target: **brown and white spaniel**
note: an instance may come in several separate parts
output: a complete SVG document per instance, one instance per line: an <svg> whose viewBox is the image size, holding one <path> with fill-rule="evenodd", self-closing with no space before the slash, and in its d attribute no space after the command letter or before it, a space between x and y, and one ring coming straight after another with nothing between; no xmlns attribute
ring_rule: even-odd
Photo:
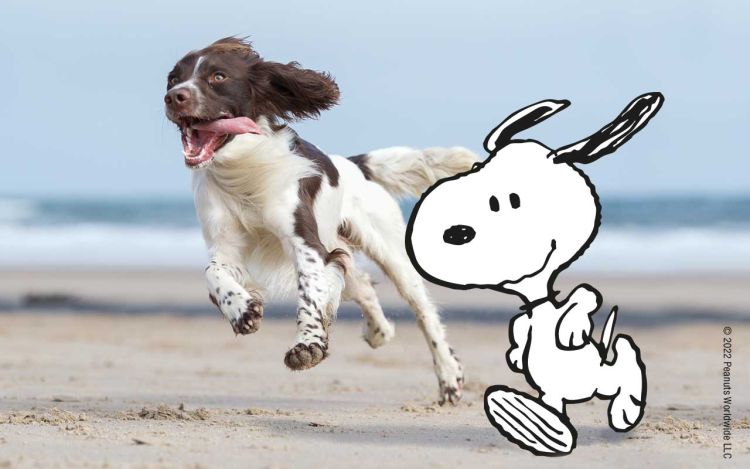
<svg viewBox="0 0 750 469"><path fill-rule="evenodd" d="M193 170L195 204L211 260L205 272L211 298L239 335L258 331L263 315L263 295L297 289L297 333L284 361L291 370L303 370L317 365L328 355L328 335L340 300L354 300L362 310L365 319L364 340L375 349L394 337L394 325L386 319L368 275L355 265L351 254L360 251L381 267L414 312L432 354L439 385L439 403L459 401L463 382L462 366L446 340L444 328L422 280L409 261L404 246L405 223L394 195L418 195L439 179L469 169L478 157L464 148L432 148L421 150L402 147L386 148L348 158L326 154L285 125L294 119L311 118L336 104L339 98L338 86L329 74L301 68L296 62L285 64L263 60L247 41L227 37L181 58L167 77L166 115L181 131L185 164Z"/></svg>

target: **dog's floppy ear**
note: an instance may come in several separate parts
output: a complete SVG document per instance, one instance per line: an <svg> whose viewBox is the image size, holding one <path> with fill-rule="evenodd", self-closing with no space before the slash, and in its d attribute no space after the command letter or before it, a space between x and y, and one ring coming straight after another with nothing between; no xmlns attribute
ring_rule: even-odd
<svg viewBox="0 0 750 469"><path fill-rule="evenodd" d="M664 98L662 94L657 92L651 92L637 97L610 123L592 135L575 143L557 149L553 155L553 162L558 163L590 163L608 154L612 153L646 125L651 118L655 115L663 104Z"/></svg>
<svg viewBox="0 0 750 469"><path fill-rule="evenodd" d="M488 153L498 150L509 143L514 135L539 123L570 105L570 102L566 100L544 100L528 106L517 111L508 117L503 121L488 134L484 141L484 147Z"/></svg>
<svg viewBox="0 0 750 469"><path fill-rule="evenodd" d="M340 95L338 86L330 74L301 68L297 62L291 62L286 64L262 60L253 64L251 68L251 78L255 91L263 96L258 100L264 111L287 120L299 118L317 117L321 111L331 108L337 103Z"/></svg>

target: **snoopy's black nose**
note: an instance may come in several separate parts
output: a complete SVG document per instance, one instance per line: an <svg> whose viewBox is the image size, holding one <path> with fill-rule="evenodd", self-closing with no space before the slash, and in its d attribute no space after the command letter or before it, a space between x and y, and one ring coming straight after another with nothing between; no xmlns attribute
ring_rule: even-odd
<svg viewBox="0 0 750 469"><path fill-rule="evenodd" d="M464 225L455 225L445 230L443 237L445 243L456 245L460 245L468 243L474 239L476 233L472 227Z"/></svg>

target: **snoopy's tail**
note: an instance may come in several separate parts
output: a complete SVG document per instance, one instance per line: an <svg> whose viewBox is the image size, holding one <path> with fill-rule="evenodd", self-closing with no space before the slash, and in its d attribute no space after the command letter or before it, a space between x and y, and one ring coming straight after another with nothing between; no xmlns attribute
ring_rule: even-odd
<svg viewBox="0 0 750 469"><path fill-rule="evenodd" d="M391 147L372 151L366 154L352 157L349 159L358 165L365 177L381 185L394 196L408 195L419 196L429 187L439 180L469 170L478 159L477 155L467 149L460 147L443 148L435 147L421 150L405 147Z"/></svg>

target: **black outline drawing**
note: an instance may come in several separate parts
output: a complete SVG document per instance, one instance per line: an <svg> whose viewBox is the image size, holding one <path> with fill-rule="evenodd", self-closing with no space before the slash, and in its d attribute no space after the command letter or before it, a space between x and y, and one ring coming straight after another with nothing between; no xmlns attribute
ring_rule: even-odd
<svg viewBox="0 0 750 469"><path fill-rule="evenodd" d="M553 150L534 140L514 139L515 134L541 122L570 105L568 100L546 100L535 103L513 113L487 135L483 145L490 155L470 170L441 180L425 191L411 213L406 232L406 250L413 265L422 276L433 283L453 289L483 288L519 296L524 304L508 326L511 345L505 360L512 370L523 373L531 387L539 393L538 398L500 385L490 386L485 392L485 412L491 424L509 440L537 455L554 456L569 454L576 446L577 433L565 413L566 405L596 398L611 400L608 409L609 427L618 432L629 431L641 421L646 405L647 382L645 365L640 356L640 350L630 336L622 334L613 335L617 312L616 306L609 312L598 342L594 338L592 317L602 306L601 294L588 284L577 286L565 300L558 301L553 286L557 276L583 254L597 235L601 220L601 205L594 186L585 173L573 164L587 164L613 152L644 127L662 106L664 98L659 92L639 95L611 122L587 138ZM562 167L569 168L560 184L546 189L553 195L568 190L585 206L575 215L594 217L571 236L568 227L553 226L551 230L560 230L566 244L561 253L559 235L551 237L543 263L540 243L530 247L533 260L523 252L513 255L525 263L526 273L516 277L477 282L471 269L461 270L443 254L458 252L449 250L471 249L472 241L482 233L443 212L441 205L420 218L421 209L438 187L446 193L445 185L479 173L495 158L507 164L497 167L521 176L530 176L526 156L519 156L516 143L530 144L536 159L548 161L553 175ZM489 216L503 216L504 211L524 211L524 191L511 188L506 188L509 195L499 198L493 194L482 202ZM464 204L476 204L476 186L453 184L448 192L459 208ZM546 295L542 296L523 286L537 280L546 282ZM553 380L561 367L577 379ZM490 232L493 244L503 245L503 233ZM421 266L420 259L429 259L433 273ZM533 211L530 216L534 223L550 224L548 220L537 220ZM415 243L424 243L426 247L415 253ZM448 229L433 234L441 223ZM442 235L443 244L433 239ZM557 367L553 372L544 368Z"/></svg>

